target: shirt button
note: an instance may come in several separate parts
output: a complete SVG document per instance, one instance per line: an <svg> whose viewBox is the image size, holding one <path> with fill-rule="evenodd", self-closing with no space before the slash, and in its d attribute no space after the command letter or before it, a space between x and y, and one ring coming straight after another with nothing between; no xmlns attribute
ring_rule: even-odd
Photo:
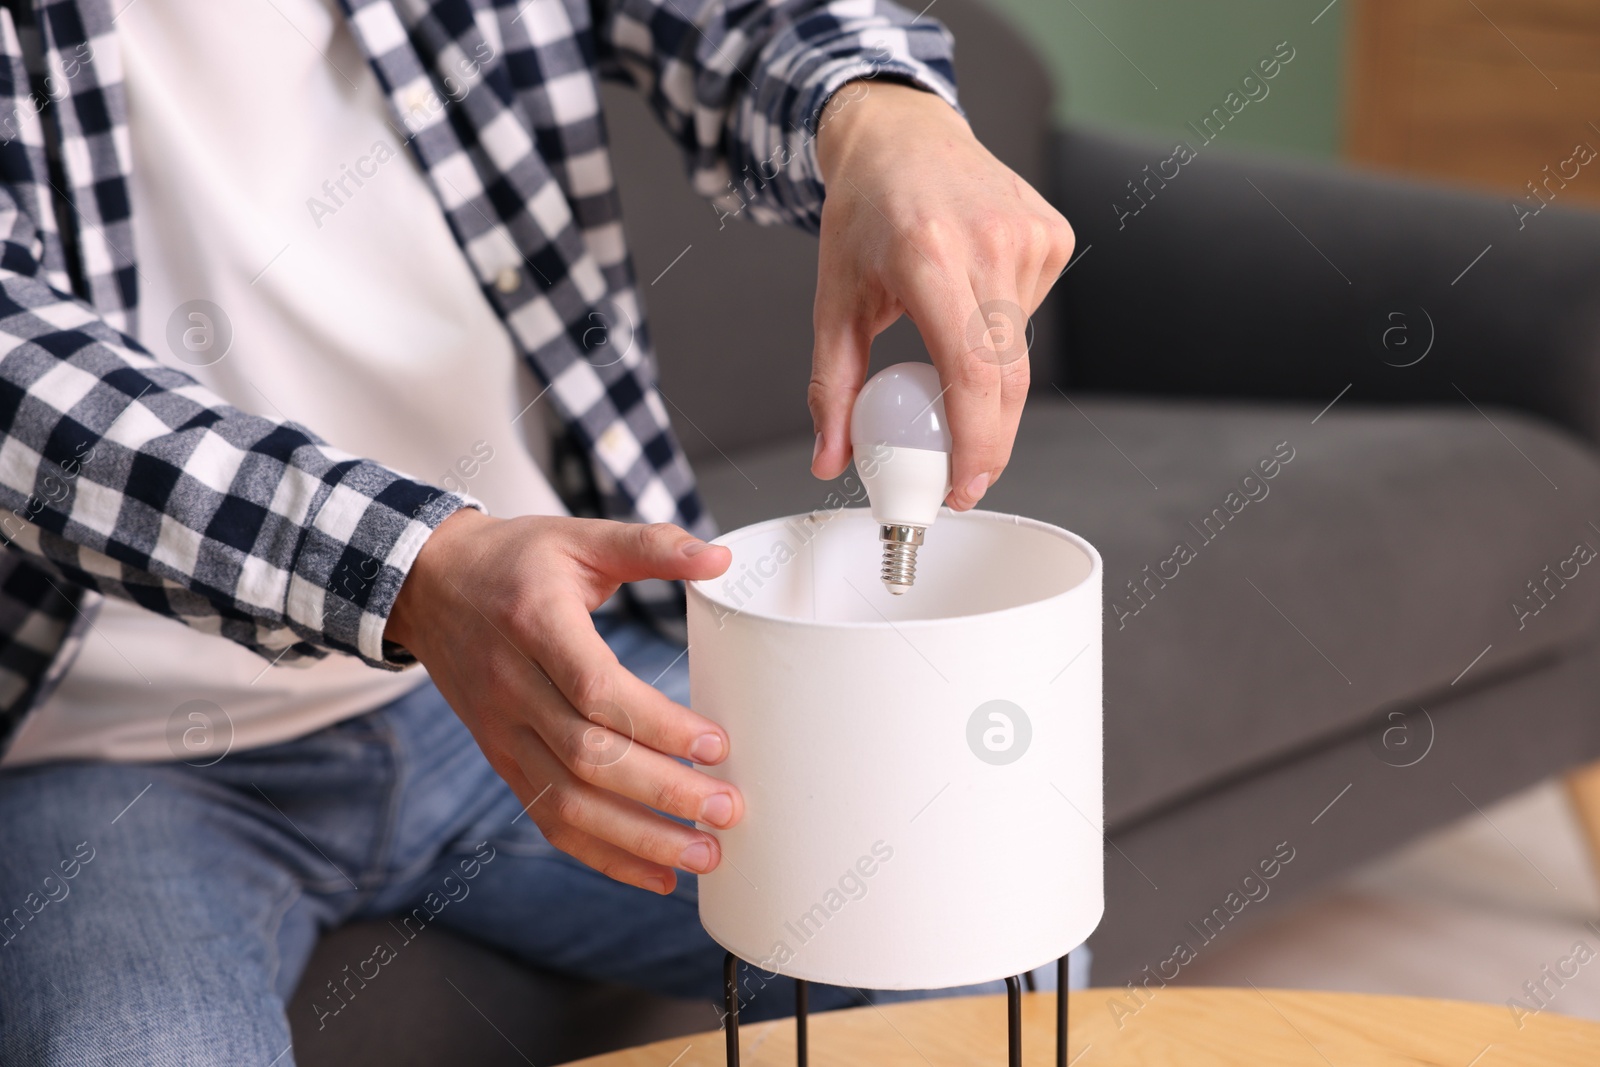
<svg viewBox="0 0 1600 1067"><path fill-rule="evenodd" d="M431 93L428 89L419 86L413 88L406 93L404 102L408 112L419 112L428 109Z"/></svg>
<svg viewBox="0 0 1600 1067"><path fill-rule="evenodd" d="M505 267L497 275L494 283L496 288L500 293L508 295L515 292L521 287L522 279L520 271L511 267Z"/></svg>

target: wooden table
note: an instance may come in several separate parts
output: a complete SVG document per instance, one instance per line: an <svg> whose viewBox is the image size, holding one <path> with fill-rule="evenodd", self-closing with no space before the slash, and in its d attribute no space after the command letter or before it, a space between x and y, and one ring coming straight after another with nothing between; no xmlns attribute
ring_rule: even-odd
<svg viewBox="0 0 1600 1067"><path fill-rule="evenodd" d="M1075 1067L1225 1067L1266 1065L1292 1067L1593 1067L1600 1062L1600 1025L1548 1012L1523 1018L1520 1030L1507 1006L1339 993L1244 989L1159 988L1136 1012L1127 990L1096 989L1070 994L1070 1058ZM811 1063L816 1067L1003 1067L1006 1059L1005 997L989 996L915 1002L812 1014L810 1024ZM578 1061L584 1067L724 1067L726 1054L720 1030ZM742 1067L793 1067L795 1061L793 1019L741 1025ZM1054 993L1026 994L1023 1007L1025 1062L1032 1067L1054 1065Z"/></svg>

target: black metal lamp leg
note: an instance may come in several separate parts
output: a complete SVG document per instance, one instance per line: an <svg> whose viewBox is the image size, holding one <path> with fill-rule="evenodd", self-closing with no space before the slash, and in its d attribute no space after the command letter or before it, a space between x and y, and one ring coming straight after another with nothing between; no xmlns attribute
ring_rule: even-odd
<svg viewBox="0 0 1600 1067"><path fill-rule="evenodd" d="M727 1067L740 1067L737 971L739 959L730 951L724 957L724 977L726 1060ZM1014 976L1006 979L1008 1016L1008 1067L1022 1067L1022 979ZM1057 1067L1067 1067L1068 1011L1068 956L1062 956L1057 962L1058 991L1057 1014ZM797 1067L808 1067L808 983L796 979L796 1033Z"/></svg>
<svg viewBox="0 0 1600 1067"><path fill-rule="evenodd" d="M1057 1052L1056 1059L1057 1067L1068 1067L1068 1042L1069 1028L1068 1024L1069 1002L1068 997L1069 955L1064 955L1057 960L1058 997L1057 1010Z"/></svg>
<svg viewBox="0 0 1600 1067"><path fill-rule="evenodd" d="M1021 1010L1021 983L1017 977L1010 977L1006 980L1008 1007L1008 1059L1009 1067L1022 1067Z"/></svg>
<svg viewBox="0 0 1600 1067"><path fill-rule="evenodd" d="M726 1044L726 1059L727 1067L739 1067L740 1060L738 1026L738 1001L737 974L738 958L730 952L725 955L724 964L724 984L725 1012L724 1025Z"/></svg>
<svg viewBox="0 0 1600 1067"><path fill-rule="evenodd" d="M808 1067L808 983L804 980L795 979L796 1005L796 1033L797 1067Z"/></svg>

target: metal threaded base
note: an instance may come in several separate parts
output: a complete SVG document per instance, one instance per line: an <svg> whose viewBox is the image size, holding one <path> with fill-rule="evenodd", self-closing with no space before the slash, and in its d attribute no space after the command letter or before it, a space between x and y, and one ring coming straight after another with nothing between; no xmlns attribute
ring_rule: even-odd
<svg viewBox="0 0 1600 1067"><path fill-rule="evenodd" d="M884 543L881 578L889 592L898 595L914 584L917 547L909 544L893 543Z"/></svg>
<svg viewBox="0 0 1600 1067"><path fill-rule="evenodd" d="M887 591L896 595L902 594L914 584L917 552L924 539L924 528L906 525L882 525L880 529L880 539L883 545L882 567L880 577Z"/></svg>

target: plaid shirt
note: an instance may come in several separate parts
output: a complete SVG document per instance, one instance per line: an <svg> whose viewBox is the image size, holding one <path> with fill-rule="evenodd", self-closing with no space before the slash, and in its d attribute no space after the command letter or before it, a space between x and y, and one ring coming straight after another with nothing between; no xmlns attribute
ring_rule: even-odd
<svg viewBox="0 0 1600 1067"><path fill-rule="evenodd" d="M412 659L382 636L388 613L419 548L439 521L472 501L330 447L307 428L245 413L152 357L135 341L138 279L130 216L127 111L110 0L0 0L0 541L0 739L66 671L103 595L119 596L282 661L341 652L393 670ZM407 140L485 294L549 395L598 514L630 521L673 521L704 535L710 527L657 389L641 305L625 245L598 99L599 76L636 84L688 157L696 188L709 197L731 194L757 219L817 229L823 194L815 154L815 116L844 82L873 75L915 83L955 103L949 37L939 25L877 0L344 0L348 21L389 102L396 131ZM633 341L619 357L605 332L626 319Z"/></svg>

